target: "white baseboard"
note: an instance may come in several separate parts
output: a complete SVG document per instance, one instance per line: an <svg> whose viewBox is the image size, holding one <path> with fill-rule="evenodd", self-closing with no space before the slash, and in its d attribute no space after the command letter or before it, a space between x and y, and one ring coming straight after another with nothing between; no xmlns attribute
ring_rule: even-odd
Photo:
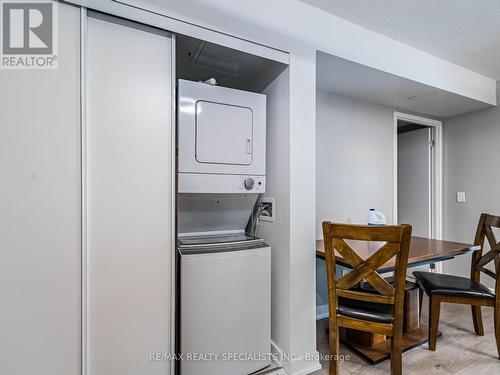
<svg viewBox="0 0 500 375"><path fill-rule="evenodd" d="M310 374L321 369L322 367L319 361L306 360L305 358L301 358L294 360L291 364L291 375L305 375ZM316 352L316 358L319 358L319 354L320 353Z"/></svg>
<svg viewBox="0 0 500 375"><path fill-rule="evenodd" d="M271 352L277 359L283 358L283 352L271 339ZM282 366L282 364L280 360L276 360L278 361L274 361L277 365Z"/></svg>
<svg viewBox="0 0 500 375"><path fill-rule="evenodd" d="M271 352L279 361L275 361L277 365L281 367L287 375L304 375L309 374L321 369L321 364L317 361L307 360L304 358L298 358L291 361L283 361L280 359L284 358L282 350L271 340ZM319 354L320 353L316 352L316 358L319 358Z"/></svg>
<svg viewBox="0 0 500 375"><path fill-rule="evenodd" d="M326 305L316 306L316 320L318 320L326 318L329 316L328 304L324 304Z"/></svg>
<svg viewBox="0 0 500 375"><path fill-rule="evenodd" d="M277 365L281 367L285 370L286 374L290 374L290 372L289 363L284 363L282 360L283 356L283 352L276 343L271 340L271 352L275 358L276 359L272 361Z"/></svg>

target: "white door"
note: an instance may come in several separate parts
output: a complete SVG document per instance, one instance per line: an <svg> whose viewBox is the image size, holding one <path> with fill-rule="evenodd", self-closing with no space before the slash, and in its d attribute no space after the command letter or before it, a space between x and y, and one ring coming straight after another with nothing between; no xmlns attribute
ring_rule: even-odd
<svg viewBox="0 0 500 375"><path fill-rule="evenodd" d="M58 14L59 40L59 67L55 70L0 70L0 179L0 374L11 375L76 375L81 373L81 211L79 86L80 32L80 8L59 2Z"/></svg>
<svg viewBox="0 0 500 375"><path fill-rule="evenodd" d="M173 237L172 222L173 203L172 194L173 175L171 106L172 98L171 55L172 41L167 33L103 16L88 18L87 63L87 146L87 238L88 268L86 277L88 286L87 323L87 375L105 375L170 374L170 363L166 361L150 361L150 353L171 353L172 320L171 305Z"/></svg>
<svg viewBox="0 0 500 375"><path fill-rule="evenodd" d="M431 128L423 128L398 134L398 223L402 223L411 224L413 228L412 233L415 236L431 237L431 168Z"/></svg>
<svg viewBox="0 0 500 375"><path fill-rule="evenodd" d="M250 108L205 101L198 101L196 104L196 158L198 162L205 163L230 164L237 165L250 165L252 161L253 137L252 132L252 111Z"/></svg>

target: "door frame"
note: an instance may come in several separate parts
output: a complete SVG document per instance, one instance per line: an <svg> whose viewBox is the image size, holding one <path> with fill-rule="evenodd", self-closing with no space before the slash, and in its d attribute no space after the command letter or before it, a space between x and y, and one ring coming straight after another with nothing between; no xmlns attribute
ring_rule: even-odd
<svg viewBox="0 0 500 375"><path fill-rule="evenodd" d="M443 150L442 129L442 121L421 116L394 111L393 118L393 213L393 220L394 224L398 224L398 134L397 130L398 120L410 121L416 124L427 126L431 128L431 132L434 143L431 149L431 174L430 189L431 195L430 200L431 204L430 213L431 214L430 227L431 237L435 239L442 239L442 201L443 159L442 154ZM441 273L442 269L441 263L436 263L436 271Z"/></svg>

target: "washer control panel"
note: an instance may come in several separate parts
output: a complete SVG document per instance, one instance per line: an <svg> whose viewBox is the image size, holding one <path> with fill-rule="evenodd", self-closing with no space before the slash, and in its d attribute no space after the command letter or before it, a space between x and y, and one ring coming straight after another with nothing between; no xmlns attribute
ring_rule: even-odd
<svg viewBox="0 0 500 375"><path fill-rule="evenodd" d="M265 193L266 176L258 175L230 175L208 174L199 174L179 173L178 178L178 189L179 193L261 193Z"/></svg>
<svg viewBox="0 0 500 375"><path fill-rule="evenodd" d="M253 178L249 177L244 180L244 185L245 189L250 190L252 190L255 184L255 182Z"/></svg>
<svg viewBox="0 0 500 375"><path fill-rule="evenodd" d="M265 177L261 176L240 176L241 185L241 189L245 191L252 192L264 192L265 190Z"/></svg>

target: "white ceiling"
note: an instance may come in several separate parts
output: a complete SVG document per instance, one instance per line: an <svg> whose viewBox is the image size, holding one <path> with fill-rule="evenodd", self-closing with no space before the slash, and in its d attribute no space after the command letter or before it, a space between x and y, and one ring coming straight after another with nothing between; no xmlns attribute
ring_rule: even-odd
<svg viewBox="0 0 500 375"><path fill-rule="evenodd" d="M369 29L480 73L496 80L500 80L500 1L496 0L300 0L309 4Z"/></svg>
<svg viewBox="0 0 500 375"><path fill-rule="evenodd" d="M397 109L401 109L420 114L444 118L492 107L487 104L443 90L372 68L321 52L317 52L317 71L316 84L319 91L336 94L367 101Z"/></svg>

